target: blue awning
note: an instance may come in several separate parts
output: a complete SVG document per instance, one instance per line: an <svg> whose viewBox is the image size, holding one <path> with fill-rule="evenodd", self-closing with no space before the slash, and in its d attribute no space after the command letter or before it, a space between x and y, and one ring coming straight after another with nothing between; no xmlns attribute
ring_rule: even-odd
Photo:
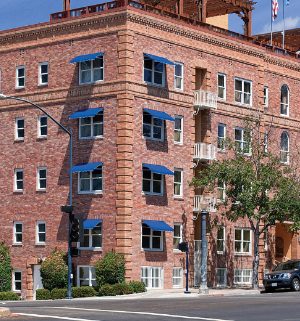
<svg viewBox="0 0 300 321"><path fill-rule="evenodd" d="M72 167L72 173L81 172L87 172L95 170L98 167L103 165L103 163L101 162L92 162L94 163L90 163L80 164Z"/></svg>
<svg viewBox="0 0 300 321"><path fill-rule="evenodd" d="M96 227L99 223L102 223L102 220L100 219L87 219L83 221L83 228L86 229L92 229Z"/></svg>
<svg viewBox="0 0 300 321"><path fill-rule="evenodd" d="M98 113L103 111L103 108L99 108L101 107L97 108L91 108L83 110L81 110L74 112L71 116L70 114L69 119L77 119L82 118L93 117L97 115Z"/></svg>
<svg viewBox="0 0 300 321"><path fill-rule="evenodd" d="M144 53L144 57L146 57L157 62L174 66L175 64L175 63L171 61L166 58L150 54Z"/></svg>
<svg viewBox="0 0 300 321"><path fill-rule="evenodd" d="M76 63L88 61L93 60L95 59L103 56L103 54L102 52L99 52L95 53L89 54L77 56L70 60L70 63Z"/></svg>
<svg viewBox="0 0 300 321"><path fill-rule="evenodd" d="M150 109L146 108L144 108L143 111L148 113L152 116L156 118L158 118L162 120L176 121L175 120L175 119L168 114L164 112Z"/></svg>
<svg viewBox="0 0 300 321"><path fill-rule="evenodd" d="M151 220L143 220L142 223L147 225L150 228L155 231L164 231L173 232L173 228L163 221Z"/></svg>
<svg viewBox="0 0 300 321"><path fill-rule="evenodd" d="M174 175L174 173L170 170L164 166L160 165L148 164L143 163L142 166L150 170L151 172L164 175Z"/></svg>

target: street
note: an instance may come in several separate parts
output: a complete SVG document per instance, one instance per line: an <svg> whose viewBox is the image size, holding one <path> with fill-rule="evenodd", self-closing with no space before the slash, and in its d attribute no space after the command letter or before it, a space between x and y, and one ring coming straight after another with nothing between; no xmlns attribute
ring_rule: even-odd
<svg viewBox="0 0 300 321"><path fill-rule="evenodd" d="M216 321L300 321L300 309L299 305L300 297L300 293L292 292L278 292L280 293L234 296L210 296L188 297L172 299L125 299L121 298L107 299L92 299L74 300L70 301L64 300L41 302L23 302L7 303L2 307L9 307L14 315L10 318L1 319L1 321L7 321L16 320L29 321L42 319L47 321L54 320L95 321L144 321L191 320Z"/></svg>

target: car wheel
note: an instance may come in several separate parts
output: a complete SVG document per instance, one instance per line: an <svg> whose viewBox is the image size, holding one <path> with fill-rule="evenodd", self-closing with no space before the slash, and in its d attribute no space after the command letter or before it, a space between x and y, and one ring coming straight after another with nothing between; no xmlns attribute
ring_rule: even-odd
<svg viewBox="0 0 300 321"><path fill-rule="evenodd" d="M292 289L295 291L299 291L300 289L300 283L299 279L295 277L292 281Z"/></svg>
<svg viewBox="0 0 300 321"><path fill-rule="evenodd" d="M265 292L268 293L274 292L274 289L269 287L267 287L266 289L265 287Z"/></svg>

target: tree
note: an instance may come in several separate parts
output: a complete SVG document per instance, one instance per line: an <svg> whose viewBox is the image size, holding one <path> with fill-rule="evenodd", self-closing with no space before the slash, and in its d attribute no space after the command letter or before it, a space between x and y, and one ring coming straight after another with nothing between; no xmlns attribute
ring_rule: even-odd
<svg viewBox="0 0 300 321"><path fill-rule="evenodd" d="M0 292L6 292L11 290L11 283L12 285L11 275L12 269L11 264L11 260L10 256L9 249L4 243L0 243Z"/></svg>
<svg viewBox="0 0 300 321"><path fill-rule="evenodd" d="M258 288L258 271L260 259L259 246L259 241L261 234L268 230L270 226L274 225L276 221L281 222L288 220L294 222L293 229L298 229L300 225L299 212L300 214L300 186L297 172L290 166L284 166L278 157L268 151L267 148L270 147L270 139L273 127L270 125L266 131L262 124L260 116L252 116L245 120L244 133L244 140L232 142L228 140L224 142L231 156L230 158L223 161L216 160L199 172L197 176L193 179L193 183L196 187L200 187L212 192L215 188L218 182L225 182L226 190L226 198L222 204L218 205L219 211L231 221L235 221L241 218L246 218L249 222L253 234L254 248L252 282L253 288Z"/></svg>

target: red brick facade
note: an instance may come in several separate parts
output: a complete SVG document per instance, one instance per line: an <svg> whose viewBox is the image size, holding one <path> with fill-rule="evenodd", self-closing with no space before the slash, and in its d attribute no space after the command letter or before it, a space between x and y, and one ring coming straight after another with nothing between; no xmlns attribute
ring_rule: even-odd
<svg viewBox="0 0 300 321"><path fill-rule="evenodd" d="M280 135L283 130L289 131L290 146L297 146L298 136L300 99L297 94L300 83L300 61L273 53L251 43L167 18L162 17L129 7L87 17L39 25L0 33L0 53L1 91L6 94L24 97L40 105L74 133L74 164L103 161L103 194L83 195L77 193L77 174L74 174L73 197L76 217L102 219L102 251L81 251L80 257L73 259L74 265L91 265L105 253L113 249L126 255L126 279L141 279L141 266L163 267L163 286L171 289L173 267L184 267L184 254L173 250L173 233L164 232L164 251L145 251L141 249L141 220L163 220L172 227L175 223L183 223L183 238L189 241L192 248L195 240L199 240L200 220L193 220L193 202L194 192L189 183L194 175L193 150L195 142L204 142L216 145L218 123L226 124L228 137L234 138L234 126L242 126L243 118L256 110L263 111L266 124L272 121L276 129L274 133L279 148ZM4 241L11 247L13 269L22 270L22 296L32 298L33 292L33 266L39 263L55 248L67 249L67 220L59 207L68 203L68 137L49 120L47 139L37 138L37 119L42 113L30 106L10 100L0 101L1 145L1 189L0 193L1 225L0 241ZM226 255L216 255L216 232L214 228L210 233L209 244L209 286L216 286L216 268L227 268L228 286L233 284L234 269L251 269L253 256L238 256L233 253L234 227L248 227L247 222L242 222L226 223ZM165 175L163 196L147 196L142 193L142 163L160 164L173 171L175 167L183 169L183 198L174 198L172 176ZM142 136L143 120L143 107L166 112L173 117L177 115L183 116L183 145L174 144L174 123L166 120L165 139L161 142L147 140ZM184 86L182 91L174 89L174 67L166 64L166 87L147 85L143 80L143 56L145 52L184 64ZM104 112L104 134L102 139L79 140L78 120L69 120L69 116L78 110L103 106ZM97 52L104 52L104 81L89 85L79 85L78 64L69 64L70 60L76 56ZM195 89L202 89L217 93L217 73L226 73L226 101L218 100L217 109L210 112L206 110L194 115L193 94ZM252 107L241 106L234 103L234 77L243 78L252 81ZM289 117L280 116L280 89L283 84L288 84L290 92L290 106ZM47 166L47 190L42 192L36 189L36 171L39 166ZM49 62L49 81L47 86L38 86L38 64L42 62ZM36 221L46 221L46 245L35 245ZM14 171L17 167L24 170L24 191L20 193L13 190ZM15 89L16 68L19 64L26 67L26 83L24 89ZM16 141L14 128L17 117L23 117L25 121L25 141ZM23 223L23 241L21 245L13 245L13 225L15 221ZM266 253L266 260L262 260L261 273L272 264L275 249L274 245ZM284 250L287 258L298 257L299 248L295 234L291 248ZM263 109L263 86L269 87L269 108ZM272 230L270 244L274 244L276 231ZM197 80L199 69L203 74L202 84ZM217 159L225 158L228 154L217 152Z"/></svg>

